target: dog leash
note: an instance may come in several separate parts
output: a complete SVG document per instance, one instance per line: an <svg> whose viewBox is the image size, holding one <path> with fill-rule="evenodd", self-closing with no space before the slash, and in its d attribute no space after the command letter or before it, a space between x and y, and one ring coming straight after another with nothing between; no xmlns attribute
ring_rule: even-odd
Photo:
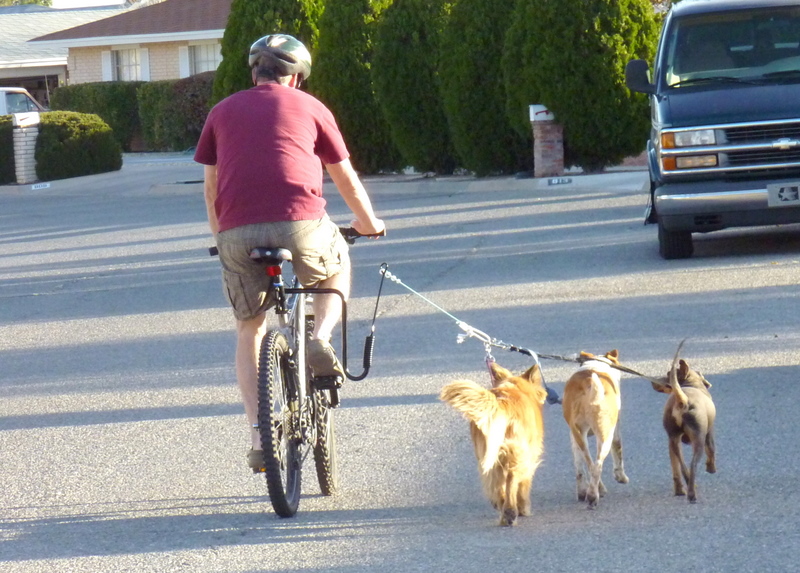
<svg viewBox="0 0 800 573"><path fill-rule="evenodd" d="M590 357L577 354L567 356L539 353L527 348L506 343L501 340L492 337L480 330L475 328L451 314L440 306L406 284L398 277L389 271L387 262L380 265L380 273L391 281L401 286L453 320L464 333L457 335L457 343L462 343L468 338L475 338L482 342L485 349L487 363L494 360L491 354L492 347L520 353L531 357L541 370L540 358L557 360L582 364L590 360L597 360L623 372L652 381L657 380L633 369L620 364L616 364L599 355ZM561 403L559 396L554 390L546 385L543 381L548 394L548 403L553 404Z"/></svg>
<svg viewBox="0 0 800 573"><path fill-rule="evenodd" d="M391 281L402 286L421 299L453 320L464 333L457 335L457 343L461 344L468 338L475 338L483 343L486 355L485 360L488 365L495 360L490 351L494 347L519 352L527 355L533 359L535 364L542 370L538 354L531 350L524 348L507 344L464 322L440 306L406 284L398 277L389 271L387 262L380 265L380 273ZM542 383L547 393L547 403L552 404L560 404L561 400L557 392L546 384L542 371Z"/></svg>

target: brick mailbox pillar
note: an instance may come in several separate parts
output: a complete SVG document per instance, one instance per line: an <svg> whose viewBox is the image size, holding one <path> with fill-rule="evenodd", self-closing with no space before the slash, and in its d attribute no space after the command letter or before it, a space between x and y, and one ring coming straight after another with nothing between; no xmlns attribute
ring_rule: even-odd
<svg viewBox="0 0 800 573"><path fill-rule="evenodd" d="M534 177L547 177L563 175L564 170L563 133L563 127L555 121L555 116L545 106L536 104L529 107L530 120L532 125L534 144Z"/></svg>
<svg viewBox="0 0 800 573"><path fill-rule="evenodd" d="M36 141L38 137L40 118L38 112L12 114L13 122L13 137L16 181L19 184L25 184L37 181L35 154Z"/></svg>

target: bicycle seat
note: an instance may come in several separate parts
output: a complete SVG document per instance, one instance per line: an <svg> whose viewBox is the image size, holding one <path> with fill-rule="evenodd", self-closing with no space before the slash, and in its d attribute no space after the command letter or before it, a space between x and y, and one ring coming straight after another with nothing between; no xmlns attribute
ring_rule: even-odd
<svg viewBox="0 0 800 573"><path fill-rule="evenodd" d="M257 247L250 251L250 258L258 263L266 265L280 266L284 262L292 262L292 253L287 249L281 248Z"/></svg>

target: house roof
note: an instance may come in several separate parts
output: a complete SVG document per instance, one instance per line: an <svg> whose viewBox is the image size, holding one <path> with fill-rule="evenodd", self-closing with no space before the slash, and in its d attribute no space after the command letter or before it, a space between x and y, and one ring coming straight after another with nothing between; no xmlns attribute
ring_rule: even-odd
<svg viewBox="0 0 800 573"><path fill-rule="evenodd" d="M28 40L44 33L54 32L72 26L80 25L116 14L121 11L121 7L104 7L88 9L77 9L59 10L37 7L37 9L6 11L0 11L0 29L2 29L2 40L0 40L0 68L14 68L33 67L41 65L65 65L67 60L67 49L58 46L29 44Z"/></svg>
<svg viewBox="0 0 800 573"><path fill-rule="evenodd" d="M195 39L221 38L230 12L232 0L165 0L161 2L129 10L111 17L36 37L31 42L57 45L70 47Z"/></svg>

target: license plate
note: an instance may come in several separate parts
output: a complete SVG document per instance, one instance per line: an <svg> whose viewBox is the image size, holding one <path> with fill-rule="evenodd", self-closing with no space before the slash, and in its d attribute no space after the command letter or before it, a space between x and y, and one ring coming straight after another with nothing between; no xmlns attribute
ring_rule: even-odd
<svg viewBox="0 0 800 573"><path fill-rule="evenodd" d="M791 207L800 206L800 182L788 182L786 183L772 184L767 186L768 198L768 207Z"/></svg>

